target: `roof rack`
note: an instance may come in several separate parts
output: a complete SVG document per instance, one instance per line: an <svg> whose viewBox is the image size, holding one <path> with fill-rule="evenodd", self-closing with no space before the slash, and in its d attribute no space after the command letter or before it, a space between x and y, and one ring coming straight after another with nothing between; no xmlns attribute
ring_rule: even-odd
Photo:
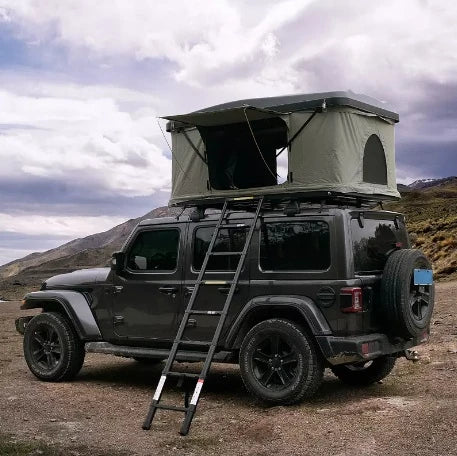
<svg viewBox="0 0 457 456"><path fill-rule="evenodd" d="M390 198L385 195L368 195L356 193L341 193L329 191L319 191L317 192L302 192L283 194L278 194L264 195L264 207L272 207L277 208L290 202L309 203L320 204L354 206L359 207L376 205L390 199L395 200L397 198ZM255 206L255 202L258 195L248 195L244 196L231 198L218 197L189 199L182 203L173 205L188 208L196 207L204 209L220 209L223 205L226 199L233 201L234 205L241 208L248 208L251 206Z"/></svg>
<svg viewBox="0 0 457 456"><path fill-rule="evenodd" d="M343 194L332 192L321 192L309 193L302 194L278 195L264 195L263 210L282 211L287 215L291 215L298 214L305 204L319 206L322 208L330 206L338 207L372 208L378 205L382 207L383 200L389 199L384 196L382 198L375 195L347 194ZM190 215L191 220L198 221L205 217L205 211L211 209L216 210L220 210L223 206L226 199L222 198L214 198L210 199L201 199L191 200L182 205L183 211L188 208L194 208ZM255 210L258 197L254 196L244 196L246 197L230 198L232 211L245 211L247 212Z"/></svg>

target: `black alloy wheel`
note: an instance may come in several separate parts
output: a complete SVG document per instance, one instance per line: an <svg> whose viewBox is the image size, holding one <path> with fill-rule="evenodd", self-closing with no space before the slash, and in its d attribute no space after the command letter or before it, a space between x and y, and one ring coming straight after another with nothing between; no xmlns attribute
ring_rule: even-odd
<svg viewBox="0 0 457 456"><path fill-rule="evenodd" d="M38 324L34 331L31 343L31 354L33 362L37 365L46 370L51 371L58 365L61 360L62 350L61 346L62 342L56 330L49 324L45 322Z"/></svg>
<svg viewBox="0 0 457 456"><path fill-rule="evenodd" d="M269 333L258 343L253 356L253 371L256 378L264 387L274 389L283 388L289 386L297 376L297 370L298 356L296 347L278 333Z"/></svg>
<svg viewBox="0 0 457 456"><path fill-rule="evenodd" d="M414 319L418 322L422 322L425 317L429 315L429 311L431 300L431 286L426 286L414 285L414 281L412 278L410 286L410 301L411 313Z"/></svg>
<svg viewBox="0 0 457 456"><path fill-rule="evenodd" d="M85 355L84 345L71 323L64 314L56 312L44 312L32 318L25 328L24 337L24 356L30 371L38 378L45 381L56 381L69 380L76 376L83 364Z"/></svg>
<svg viewBox="0 0 457 456"><path fill-rule="evenodd" d="M255 325L246 335L241 346L239 363L243 381L247 389L257 398L270 405L285 405L295 403L313 395L319 387L322 380L324 367L321 354L315 346L311 338L303 327L296 323L285 319L276 318L263 321Z"/></svg>

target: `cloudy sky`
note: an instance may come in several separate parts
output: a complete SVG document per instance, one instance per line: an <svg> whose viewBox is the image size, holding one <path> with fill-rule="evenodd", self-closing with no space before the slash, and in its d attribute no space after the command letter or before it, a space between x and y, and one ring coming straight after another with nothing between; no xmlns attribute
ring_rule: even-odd
<svg viewBox="0 0 457 456"><path fill-rule="evenodd" d="M385 0L381 2L362 0L181 0L45 0L0 0L0 265L34 251L49 249L69 240L106 229L168 202L170 182L170 154L158 126L156 116L190 111L205 106L239 98L348 89L388 101L399 112L401 121L397 128L397 175L400 182L457 174L457 1Z"/></svg>

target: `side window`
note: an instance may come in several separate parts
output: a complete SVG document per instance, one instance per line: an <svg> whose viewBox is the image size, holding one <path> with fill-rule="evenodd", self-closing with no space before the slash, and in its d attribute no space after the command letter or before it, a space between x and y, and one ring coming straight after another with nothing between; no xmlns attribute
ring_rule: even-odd
<svg viewBox="0 0 457 456"><path fill-rule="evenodd" d="M385 154L381 141L376 134L372 134L368 139L364 148L363 167L363 181L369 183L380 184L387 185L387 170Z"/></svg>
<svg viewBox="0 0 457 456"><path fill-rule="evenodd" d="M355 272L370 272L383 270L388 257L388 253L393 250L398 242L407 248L408 244L406 229L402 222L397 230L392 220L378 220L365 218L363 227L360 227L358 219L351 219L351 226L353 246Z"/></svg>
<svg viewBox="0 0 457 456"><path fill-rule="evenodd" d="M127 267L132 270L151 271L175 271L177 264L179 238L180 232L176 229L158 229L154 230L140 232L129 251L127 255Z"/></svg>
<svg viewBox="0 0 457 456"><path fill-rule="evenodd" d="M304 221L300 222L282 222L266 223L262 225L260 249L260 266L263 271L292 271L325 270L330 266L330 245L329 226L326 222L318 221Z"/></svg>
<svg viewBox="0 0 457 456"><path fill-rule="evenodd" d="M220 229L218 238L215 243L213 252L239 252L244 248L247 231L247 228L242 228L238 229ZM201 227L196 229L194 233L193 254L193 259L192 266L194 270L200 270L204 260L205 255L210 243L215 227ZM236 255L231 256L214 256L209 259L207 270L218 271L234 271L238 264L240 256Z"/></svg>

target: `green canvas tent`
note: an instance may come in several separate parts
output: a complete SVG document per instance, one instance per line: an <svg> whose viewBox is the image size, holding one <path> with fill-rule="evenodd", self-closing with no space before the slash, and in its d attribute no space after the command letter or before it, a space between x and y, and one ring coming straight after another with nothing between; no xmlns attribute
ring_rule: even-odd
<svg viewBox="0 0 457 456"><path fill-rule="evenodd" d="M394 124L399 120L398 114L388 110L377 100L350 92L329 92L312 94L242 100L211 107L187 114L163 117L169 120L167 127L172 136L172 190L170 205L190 205L194 203L208 203L228 197L253 196L263 194L280 197L327 194L348 195L377 200L398 198L395 174ZM278 156L286 153L288 169L283 182L278 184Z"/></svg>

